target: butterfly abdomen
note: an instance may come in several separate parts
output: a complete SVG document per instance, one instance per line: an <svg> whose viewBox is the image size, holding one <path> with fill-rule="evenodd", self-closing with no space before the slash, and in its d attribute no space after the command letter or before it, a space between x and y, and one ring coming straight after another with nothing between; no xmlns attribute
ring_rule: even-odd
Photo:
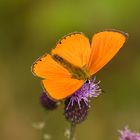
<svg viewBox="0 0 140 140"><path fill-rule="evenodd" d="M57 54L53 54L55 55L52 55L52 57L54 60L65 68L71 73L73 79L74 78L80 80L85 80L89 78L90 76L88 72L85 68L81 68L72 64L58 55Z"/></svg>

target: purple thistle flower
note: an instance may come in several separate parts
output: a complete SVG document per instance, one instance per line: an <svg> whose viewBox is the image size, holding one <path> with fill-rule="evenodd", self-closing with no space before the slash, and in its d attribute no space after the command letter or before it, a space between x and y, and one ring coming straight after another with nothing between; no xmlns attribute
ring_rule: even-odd
<svg viewBox="0 0 140 140"><path fill-rule="evenodd" d="M119 140L140 140L140 133L132 132L132 131L127 128L129 127L125 127L123 131L122 129L121 132L119 129L120 136Z"/></svg>
<svg viewBox="0 0 140 140"><path fill-rule="evenodd" d="M70 122L73 124L77 124L80 123L86 119L88 114L88 110L89 108L87 104L84 104L86 103L82 100L81 99L80 103L81 108L79 108L79 106L77 102L76 101L72 107L70 104L68 109L66 109L67 105L69 102L68 98L65 102L65 118Z"/></svg>
<svg viewBox="0 0 140 140"><path fill-rule="evenodd" d="M68 104L66 109L70 108L69 107L69 106L73 106L75 102L78 103L79 107L80 109L81 107L80 103L82 100L86 103L84 104L87 104L88 106L89 98L94 97L96 97L100 95L101 94L101 90L99 86L100 80L99 82L95 82L96 78L93 79L89 80L88 80L84 83L82 87L79 89L73 94L72 95L69 99L69 104Z"/></svg>
<svg viewBox="0 0 140 140"><path fill-rule="evenodd" d="M95 82L96 79L95 78L93 79L87 80L80 89L79 89L74 93L67 99L66 98L65 105L65 116L67 120L75 124L79 123L85 120L87 117L89 106L89 98L96 97L100 95L101 91L100 87L99 86L99 82Z"/></svg>
<svg viewBox="0 0 140 140"><path fill-rule="evenodd" d="M43 92L40 97L40 102L43 107L47 110L54 110L57 106L56 102L55 102L49 98L47 94L45 93L47 92Z"/></svg>

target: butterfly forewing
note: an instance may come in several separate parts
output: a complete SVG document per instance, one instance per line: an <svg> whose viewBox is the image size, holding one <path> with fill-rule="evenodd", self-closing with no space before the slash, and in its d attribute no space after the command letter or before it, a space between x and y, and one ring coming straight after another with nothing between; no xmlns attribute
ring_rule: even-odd
<svg viewBox="0 0 140 140"><path fill-rule="evenodd" d="M61 100L71 95L82 86L84 82L83 80L79 80L71 78L62 78L64 77L57 79L53 78L55 79L46 79L42 81L43 86L44 88L47 92L50 97L55 100Z"/></svg>
<svg viewBox="0 0 140 140"><path fill-rule="evenodd" d="M94 74L98 71L105 65L110 61L123 45L125 43L127 34L125 34L119 31L113 30L106 30L108 31L103 31L95 34L92 39L91 49L91 53L90 58L88 63L87 68L92 76Z"/></svg>

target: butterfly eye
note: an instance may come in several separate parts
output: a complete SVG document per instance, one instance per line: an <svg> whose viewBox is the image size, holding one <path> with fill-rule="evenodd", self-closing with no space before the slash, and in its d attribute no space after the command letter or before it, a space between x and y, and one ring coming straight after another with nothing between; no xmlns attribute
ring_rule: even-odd
<svg viewBox="0 0 140 140"><path fill-rule="evenodd" d="M86 80L86 83L89 83L89 80Z"/></svg>

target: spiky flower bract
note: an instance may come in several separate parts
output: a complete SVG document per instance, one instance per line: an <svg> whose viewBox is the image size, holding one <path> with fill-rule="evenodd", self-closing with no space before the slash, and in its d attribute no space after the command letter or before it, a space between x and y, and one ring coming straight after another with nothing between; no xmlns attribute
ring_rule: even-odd
<svg viewBox="0 0 140 140"><path fill-rule="evenodd" d="M86 104L82 99L79 103L75 102L73 105L69 105L68 109L66 109L66 108L69 103L70 99L67 99L65 102L65 118L69 121L74 124L76 124L80 123L86 119L88 114L88 107L89 109L88 104ZM79 106L80 103L80 108Z"/></svg>
<svg viewBox="0 0 140 140"><path fill-rule="evenodd" d="M68 98L66 99L65 104L65 116L67 120L73 123L77 124L85 120L87 117L89 106L89 98L96 97L100 95L101 91L100 87L99 86L99 82L94 81L96 80L95 78L93 79L87 80L80 89L79 89Z"/></svg>

